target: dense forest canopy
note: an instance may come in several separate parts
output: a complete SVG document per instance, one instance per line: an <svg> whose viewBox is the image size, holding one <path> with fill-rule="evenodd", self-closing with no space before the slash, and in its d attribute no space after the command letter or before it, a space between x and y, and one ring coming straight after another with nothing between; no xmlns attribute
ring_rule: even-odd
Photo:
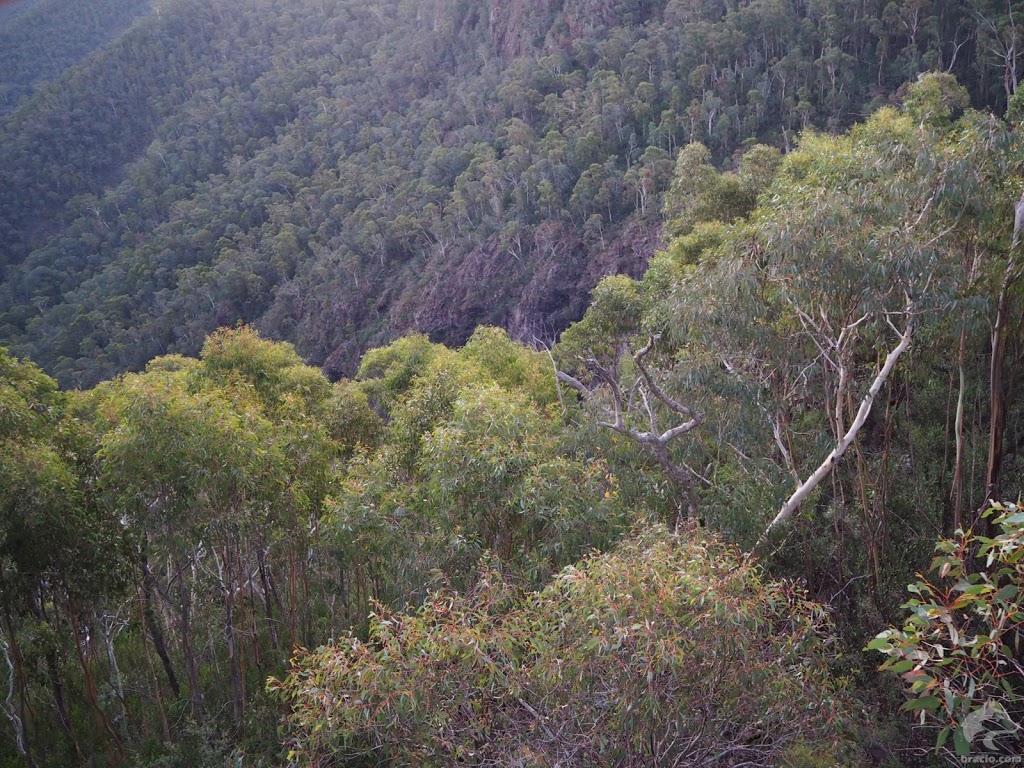
<svg viewBox="0 0 1024 768"><path fill-rule="evenodd" d="M431 0L170 0L149 5L89 0L72 16L43 0L0 5L0 32L22 41L0 52L5 102L0 119L0 765L7 766L631 766L933 766L1020 756L1024 742L1024 512L1021 507L1024 417L1017 376L1024 353L1024 141L1017 47L1023 17L1015 3L525 0L500 4Z"/></svg>
<svg viewBox="0 0 1024 768"><path fill-rule="evenodd" d="M0 339L67 383L86 386L166 352L197 353L207 332L240 320L294 343L301 354L333 375L350 374L364 350L413 328L450 343L463 343L480 321L501 325L518 338L549 340L584 311L587 293L601 276L619 271L639 277L659 241L659 209L679 147L700 140L720 165L753 140L788 149L806 126L841 130L891 100L924 70L950 71L969 90L972 105L1002 114L1017 83L1014 4L987 2L628 2L518 0L514 2L292 0L251 2L172 0L137 20L109 43L42 2L0 23L20 44L3 47L0 81L24 96L0 122ZM127 26L139 3L90 0L88 22L109 35L111 13ZM89 46L97 50L73 67L73 58Z"/></svg>
<svg viewBox="0 0 1024 768"><path fill-rule="evenodd" d="M21 0L0 7L0 114L15 108L19 102L32 94L36 83L53 79L94 50L102 46L131 24L134 19L149 10L148 3L141 0L92 0L71 4L47 0Z"/></svg>
<svg viewBox="0 0 1024 768"><path fill-rule="evenodd" d="M639 279L613 275L598 282L586 312L550 349L530 348L496 327L479 327L459 349L413 333L364 354L355 377L332 383L292 348L243 325L209 334L198 358L171 354L86 391L64 392L34 365L0 353L0 649L9 672L2 757L15 765L350 765L613 765L655 761L775 765L925 765L971 754L1019 755L1022 689L1014 634L1024 613L1024 514L1012 503L985 514L989 500L1019 496L1021 408L1013 375L1021 359L1020 246L1014 223L1024 152L1015 124L966 107L967 94L952 76L932 74L909 86L902 109L884 108L840 135L805 131L789 153L752 146L735 172L715 169L712 151L697 142L679 151L663 209L670 242ZM901 608L907 586L925 567L938 539L937 575L910 585L917 597ZM906 681L909 697L873 670L882 661Z"/></svg>

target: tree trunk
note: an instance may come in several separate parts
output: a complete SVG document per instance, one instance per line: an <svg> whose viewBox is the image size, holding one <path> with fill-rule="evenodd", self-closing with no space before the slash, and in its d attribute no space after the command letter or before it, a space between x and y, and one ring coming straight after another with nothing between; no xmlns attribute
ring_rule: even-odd
<svg viewBox="0 0 1024 768"><path fill-rule="evenodd" d="M54 648L50 648L44 655L53 696L53 705L61 729L72 743L80 763L84 762L82 750L73 728L67 703L64 696L64 686L60 674L57 653ZM55 636L59 636L59 632L47 616L42 603L34 593L29 598L31 609L37 619L44 622L52 628Z"/></svg>
<svg viewBox="0 0 1024 768"><path fill-rule="evenodd" d="M266 562L266 554L261 541L261 543L256 549L258 567L262 588L264 609L271 640L272 647L277 650L279 646L276 624L273 617L271 587L267 572Z"/></svg>
<svg viewBox="0 0 1024 768"><path fill-rule="evenodd" d="M99 702L97 689L91 667L82 652L81 635L75 606L69 603L67 607L71 630L77 658L83 675L86 697L89 705L92 710L100 732L105 734L104 743L112 766L123 764L125 757L123 742L104 712Z"/></svg>
<svg viewBox="0 0 1024 768"><path fill-rule="evenodd" d="M1005 271L997 303L996 319L991 336L990 380L990 428L984 506L991 501L1000 501L1000 475L1004 449L1004 436L1011 393L1006 386L1005 371L1006 346L1010 320L1012 298L1010 292L1020 276L1017 255L1018 250L1015 231L1015 240L1011 247L1012 255ZM992 535L992 523L987 517L983 527L986 535Z"/></svg>
<svg viewBox="0 0 1024 768"><path fill-rule="evenodd" d="M899 358L909 345L912 339L913 327L908 325L896 347L889 352L884 363L863 399L856 415L849 428L823 462L791 496L784 504L776 516L766 528L752 550L756 552L765 542L773 531L787 521L799 507L801 503L834 468L845 452L853 442L870 413L874 401Z"/></svg>
<svg viewBox="0 0 1024 768"><path fill-rule="evenodd" d="M145 629L148 633L161 662L175 698L181 697L180 686L168 653L163 633L153 609L153 597L156 590L155 585L155 578L150 568L147 558L144 553L142 560L143 580L139 591Z"/></svg>
<svg viewBox="0 0 1024 768"><path fill-rule="evenodd" d="M114 644L114 617L109 617L105 614L102 618L97 619L97 623L104 641L107 659L110 666L113 683L117 696L120 710L123 716L125 705L125 697L123 679L117 659ZM111 618L111 623L108 627L107 618Z"/></svg>
<svg viewBox="0 0 1024 768"><path fill-rule="evenodd" d="M672 462L668 454L668 446L663 443L655 443L650 446L654 456L662 467L672 480L679 484L683 491L687 513L687 520L697 520L699 508L695 484L692 475L686 468L679 466Z"/></svg>
<svg viewBox="0 0 1024 768"><path fill-rule="evenodd" d="M137 584L137 591L140 598L138 604L140 614L142 630L140 639L144 658L149 676L152 689L161 723L162 731L165 743L169 744L173 742L160 688L159 682L155 673L149 649L149 642L146 629L147 621L145 614L145 608L144 588Z"/></svg>
<svg viewBox="0 0 1024 768"><path fill-rule="evenodd" d="M204 711L204 702L199 680L197 664L191 638L191 598L190 585L186 583L186 577L183 565L179 559L175 562L179 575L180 605L179 622L179 630L190 689L190 698L194 716L197 722L202 722Z"/></svg>
<svg viewBox="0 0 1024 768"><path fill-rule="evenodd" d="M297 603L297 569L295 547L293 545L289 547L289 579L288 590L289 594L288 617L289 638L290 642L290 649L294 649L297 644L296 619Z"/></svg>
<svg viewBox="0 0 1024 768"><path fill-rule="evenodd" d="M30 715L27 703L27 681L21 656L17 643L9 610L4 610L4 630L8 640L2 644L9 669L10 677L7 701L10 711L8 715L15 729L15 743L17 751L25 758L31 768L35 768L36 763L33 757L29 739L28 726ZM16 712L11 700L15 684L18 690L19 708L20 714Z"/></svg>
<svg viewBox="0 0 1024 768"><path fill-rule="evenodd" d="M953 517L951 533L962 528L964 451L964 404L966 385L965 363L966 353L966 327L962 324L960 337L959 356L959 388L954 430L956 451L953 483L951 493L953 504Z"/></svg>
<svg viewBox="0 0 1024 768"><path fill-rule="evenodd" d="M221 551L222 560L214 555L217 560L218 577L224 601L225 615L224 622L225 638L228 652L229 670L232 698L232 711L235 724L240 724L243 716L243 705L241 685L241 673L235 628L234 577L232 570L231 554L226 546Z"/></svg>

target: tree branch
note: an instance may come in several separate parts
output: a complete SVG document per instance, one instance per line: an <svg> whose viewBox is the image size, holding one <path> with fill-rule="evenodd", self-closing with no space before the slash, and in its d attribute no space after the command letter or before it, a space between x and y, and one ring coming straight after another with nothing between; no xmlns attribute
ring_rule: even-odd
<svg viewBox="0 0 1024 768"><path fill-rule="evenodd" d="M756 552L764 543L772 532L788 520L798 508L800 504L834 468L847 449L853 442L870 413L874 401L902 353L909 347L913 333L913 324L909 322L907 327L900 336L898 345L889 352L883 365L879 371L862 401L855 418L846 432L820 466L800 485L783 505L779 512L765 530L751 551Z"/></svg>

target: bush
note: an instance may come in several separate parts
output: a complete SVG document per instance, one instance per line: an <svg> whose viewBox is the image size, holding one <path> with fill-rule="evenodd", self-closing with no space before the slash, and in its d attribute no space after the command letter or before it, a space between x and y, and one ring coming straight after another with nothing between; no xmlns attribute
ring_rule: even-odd
<svg viewBox="0 0 1024 768"><path fill-rule="evenodd" d="M285 722L290 765L322 765L361 758L370 764L437 766L464 765L580 766L661 765L789 765L812 752L822 765L850 764L844 751L847 702L842 683L830 678L825 660L833 640L825 612L790 583L764 581L761 572L704 532L695 529L672 535L659 527L631 539L610 554L595 555L564 571L543 591L523 594L513 589L494 566L486 566L472 595L434 594L414 613L382 612L373 618L369 643L351 637L296 657L289 676L268 686L290 710Z"/></svg>
<svg viewBox="0 0 1024 768"><path fill-rule="evenodd" d="M937 728L936 751L948 754L951 735L953 752L960 758L973 752L989 755L1019 755L1024 749L1024 675L1021 625L1024 621L1024 508L1016 504L996 504L986 513L1002 531L994 539L959 530L954 538L938 542L931 569L939 575L935 583L922 576L907 589L916 596L903 606L911 611L903 628L883 631L867 647L889 656L881 668L901 676L914 696L903 708L918 713L921 723Z"/></svg>

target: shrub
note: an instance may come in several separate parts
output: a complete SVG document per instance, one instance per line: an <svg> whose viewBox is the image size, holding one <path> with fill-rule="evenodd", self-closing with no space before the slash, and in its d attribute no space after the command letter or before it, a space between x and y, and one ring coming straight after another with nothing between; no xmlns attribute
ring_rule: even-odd
<svg viewBox="0 0 1024 768"><path fill-rule="evenodd" d="M833 640L826 614L791 583L766 581L758 568L696 528L673 535L658 527L629 540L612 553L593 556L565 570L544 590L523 595L512 588L495 567L486 565L473 594L435 593L415 612L400 614L383 611L373 618L368 643L351 637L296 657L288 678L269 681L269 687L289 708L286 730L290 764L323 766L361 758L369 764L439 766L787 765L812 751L823 765L845 765L846 699L842 683L830 677L825 659Z"/></svg>
<svg viewBox="0 0 1024 768"><path fill-rule="evenodd" d="M916 596L903 605L910 611L903 629L891 628L879 634L867 647L889 656L881 668L901 676L914 696L903 707L917 713L923 725L929 723L937 729L936 751L948 753L951 735L954 754L1019 755L1024 747L1021 723L1024 716L1024 650L1021 646L1024 610L1024 508L1016 504L996 504L986 512L1002 532L992 539L967 531L958 531L953 539L938 541L931 570L939 575L934 582L922 577L907 589Z"/></svg>

